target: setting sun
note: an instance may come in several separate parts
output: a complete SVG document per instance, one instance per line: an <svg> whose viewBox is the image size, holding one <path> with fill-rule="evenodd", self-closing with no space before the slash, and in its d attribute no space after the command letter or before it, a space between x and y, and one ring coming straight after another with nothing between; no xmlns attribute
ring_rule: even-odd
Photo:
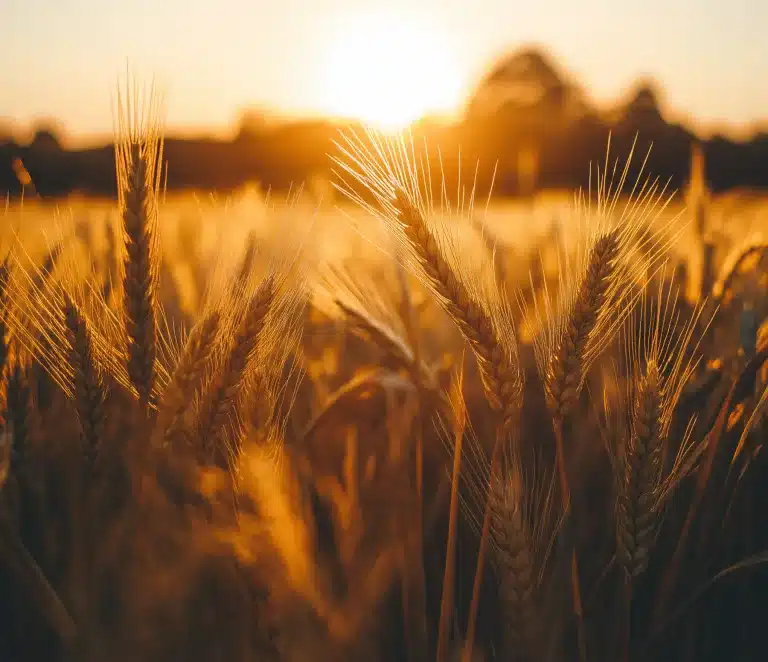
<svg viewBox="0 0 768 662"><path fill-rule="evenodd" d="M383 129L398 129L428 113L454 111L460 102L462 87L462 76L451 47L434 26L424 25L392 13L370 12L347 16L334 27L321 74L321 92L326 112L334 115L359 119Z"/></svg>

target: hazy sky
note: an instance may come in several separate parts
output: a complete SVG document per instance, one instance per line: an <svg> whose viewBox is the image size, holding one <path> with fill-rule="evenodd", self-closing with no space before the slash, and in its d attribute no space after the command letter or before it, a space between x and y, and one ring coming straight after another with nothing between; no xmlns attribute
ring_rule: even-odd
<svg viewBox="0 0 768 662"><path fill-rule="evenodd" d="M166 89L168 126L174 127L225 126L243 105L275 106L297 114L327 110L328 56L348 17L383 4L372 0L0 0L0 118L26 123L37 117L57 117L73 136L112 130L111 95L127 61L139 75L156 74ZM617 97L640 75L653 75L662 82L670 108L705 123L740 125L768 117L768 85L764 84L768 61L768 0L534 0L529 4L507 0L386 0L386 6L423 33L427 44L434 35L450 48L454 64L447 72L464 91L507 47L534 42L547 46L567 71L581 81L597 101Z"/></svg>

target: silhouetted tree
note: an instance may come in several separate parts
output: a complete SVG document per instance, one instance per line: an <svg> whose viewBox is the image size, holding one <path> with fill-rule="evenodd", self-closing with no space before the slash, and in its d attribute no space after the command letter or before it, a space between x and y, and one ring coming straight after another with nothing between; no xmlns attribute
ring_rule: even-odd
<svg viewBox="0 0 768 662"><path fill-rule="evenodd" d="M649 80L643 80L637 84L623 110L621 121L632 126L651 130L663 124L664 120L660 107L660 91L656 82Z"/></svg>
<svg viewBox="0 0 768 662"><path fill-rule="evenodd" d="M36 151L53 152L61 151L61 144L60 137L62 132L58 124L51 120L45 120L36 126L33 138L29 144L29 149Z"/></svg>
<svg viewBox="0 0 768 662"><path fill-rule="evenodd" d="M691 146L695 136L684 127L670 122L663 116L660 90L655 80L640 80L614 108L594 106L576 82L542 49L529 47L502 56L479 82L459 122L450 122L438 117L425 118L411 127L419 144L424 139L429 146L432 172L444 172L449 190L455 190L461 170L462 180L477 175L478 190L487 191L493 179L495 194L512 194L525 188L525 171L536 171L538 188L586 186L588 179L588 163L603 162L609 130L612 136L612 155L625 158L636 135L640 138L639 150L644 151L651 142L654 148L646 168L678 189L688 176ZM257 106L244 110L236 120L233 140L167 138L165 146L170 189L190 188L232 190L253 179L266 188L285 189L316 176L314 187L319 198L326 179L330 178L328 154L334 152L333 141L343 124L315 120L289 121ZM32 141L17 146L12 128L0 123L0 195L20 193L19 180L11 165L17 160L23 164L43 197L77 189L89 193L115 195L114 146L109 144L93 149L68 151L61 143L62 132L54 121L38 123ZM768 133L740 143L721 136L702 143L708 164L707 173L713 192L736 186L767 187L768 181ZM362 128L349 124L345 128Z"/></svg>
<svg viewBox="0 0 768 662"><path fill-rule="evenodd" d="M15 144L15 133L14 128L11 123L0 121L0 147Z"/></svg>
<svg viewBox="0 0 768 662"><path fill-rule="evenodd" d="M508 110L542 112L553 115L574 114L578 115L583 113L587 106L580 89L562 73L558 69L549 56L535 48L527 48L502 57L481 81L468 105L468 116L477 117L492 115L502 107Z"/></svg>

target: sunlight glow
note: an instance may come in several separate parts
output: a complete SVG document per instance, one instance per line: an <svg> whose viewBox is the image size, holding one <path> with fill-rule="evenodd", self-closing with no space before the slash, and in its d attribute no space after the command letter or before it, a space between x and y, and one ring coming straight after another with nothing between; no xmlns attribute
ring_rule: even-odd
<svg viewBox="0 0 768 662"><path fill-rule="evenodd" d="M346 16L334 26L326 58L321 71L321 94L325 111L333 115L362 120L385 130L396 130L429 113L450 113L456 110L462 96L462 77L460 68L453 55L455 51L435 26L419 24L414 20L389 12L369 11Z"/></svg>

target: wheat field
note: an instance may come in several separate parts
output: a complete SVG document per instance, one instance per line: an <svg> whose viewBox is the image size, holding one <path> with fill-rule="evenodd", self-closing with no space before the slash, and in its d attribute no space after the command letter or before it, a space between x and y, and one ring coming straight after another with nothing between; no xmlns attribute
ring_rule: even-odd
<svg viewBox="0 0 768 662"><path fill-rule="evenodd" d="M763 443L768 433L768 246L759 231L768 227L768 201L743 193L698 200L668 191L651 173L636 174L643 155L605 155L590 191L486 204L486 191L444 191L407 139L342 133L335 156L335 195L319 201L298 188L283 201L250 188L230 198L165 195L161 187L162 135L149 103L147 114L123 112L117 138L118 202L70 199L54 206L34 199L6 205L0 247L0 355L3 401L0 542L0 659L49 660L591 661L765 659L766 593Z"/></svg>

